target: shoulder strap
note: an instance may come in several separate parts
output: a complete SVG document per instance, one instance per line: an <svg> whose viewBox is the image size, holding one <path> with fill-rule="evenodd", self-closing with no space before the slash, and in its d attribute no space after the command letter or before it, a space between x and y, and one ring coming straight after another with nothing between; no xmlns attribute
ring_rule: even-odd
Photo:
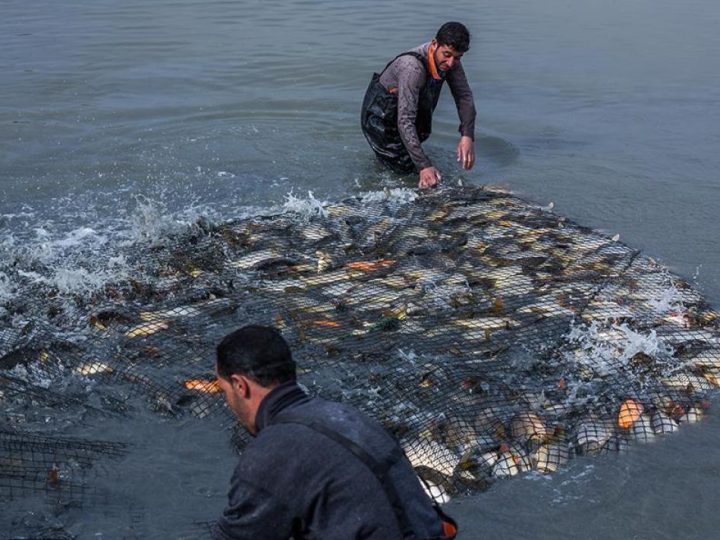
<svg viewBox="0 0 720 540"><path fill-rule="evenodd" d="M427 73L426 59L420 54L416 52L412 51L408 51L400 54L393 59L388 63L380 74L380 77L388 68L389 66L399 58L403 56L414 56L418 60L419 60L421 64Z"/></svg>
<svg viewBox="0 0 720 540"><path fill-rule="evenodd" d="M388 473L391 467L401 459L403 455L399 447L395 446L389 457L381 462L377 460L357 444L343 435L314 419L298 415L281 415L274 420L272 424L289 423L301 424L335 441L349 451L364 464L376 477L382 486L395 514L404 537L409 537L413 536L413 530L396 489L389 477Z"/></svg>

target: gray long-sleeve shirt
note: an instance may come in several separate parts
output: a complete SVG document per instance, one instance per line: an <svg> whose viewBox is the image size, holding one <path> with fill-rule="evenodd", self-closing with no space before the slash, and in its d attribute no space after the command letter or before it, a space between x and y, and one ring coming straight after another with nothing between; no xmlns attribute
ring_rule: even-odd
<svg viewBox="0 0 720 540"><path fill-rule="evenodd" d="M380 83L387 89L397 89L398 101L398 130L403 143L416 167L420 170L433 165L422 149L415 124L417 114L419 94L426 82L427 72L420 64L416 58L408 55L397 58L385 71L380 78ZM460 121L459 130L462 136L468 136L474 140L474 129L476 113L472 92L470 88L461 62L457 62L447 74L445 79L450 87L457 108ZM427 58L430 42L409 50L418 53Z"/></svg>
<svg viewBox="0 0 720 540"><path fill-rule="evenodd" d="M227 508L213 529L213 538L217 540L246 539L285 540L301 530L300 538L389 540L402 538L398 521L380 482L365 464L339 443L303 425L273 423L277 417L287 414L314 419L351 440L380 461L396 448L396 443L383 428L354 409L343 404L308 397L295 383L287 383L274 389L262 402L256 420L258 435L246 446L232 478ZM392 464L389 474L417 538L437 538L441 536L441 522L408 461L404 459Z"/></svg>

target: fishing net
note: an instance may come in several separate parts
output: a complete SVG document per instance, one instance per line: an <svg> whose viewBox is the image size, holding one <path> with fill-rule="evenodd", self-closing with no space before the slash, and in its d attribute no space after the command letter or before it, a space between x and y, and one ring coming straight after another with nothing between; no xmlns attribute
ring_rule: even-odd
<svg viewBox="0 0 720 540"><path fill-rule="evenodd" d="M0 476L0 490L12 498L37 490L56 493L71 498L85 498L87 487L82 481L93 467L99 455L118 457L125 452L125 445L118 443L99 442L37 435L5 428L0 430L0 462L3 466ZM96 469L92 474L98 474Z"/></svg>
<svg viewBox="0 0 720 540"><path fill-rule="evenodd" d="M621 242L495 188L462 188L417 194L408 190L385 191L332 204L296 201L294 211L213 225L201 220L181 234L129 250L127 257L133 275L105 285L90 296L66 294L10 265L2 270L24 290L23 298L9 298L0 311L0 399L3 403L0 437L0 499L18 498L27 490L54 491L66 489L82 503L87 470L132 450L116 443L70 441L56 437L49 428L35 429L47 408L75 411L77 422L96 414L108 422L131 413L127 398L140 395L154 412L171 418L217 418L233 423L213 378L214 348L223 336L246 323L268 324L278 328L288 341L299 367L299 381L311 394L351 403L380 421L397 439L437 500L486 488L497 479L525 473L552 473L576 456L624 451L635 442L647 442L699 420L708 406L707 395L717 387L720 368L717 316L690 284ZM232 440L240 452L247 439L239 429Z"/></svg>

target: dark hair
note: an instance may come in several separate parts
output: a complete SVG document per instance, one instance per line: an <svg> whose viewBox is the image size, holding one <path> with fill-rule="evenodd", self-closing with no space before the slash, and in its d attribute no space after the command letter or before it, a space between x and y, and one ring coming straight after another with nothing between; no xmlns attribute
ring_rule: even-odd
<svg viewBox="0 0 720 540"><path fill-rule="evenodd" d="M278 331L273 328L259 325L250 325L241 328L227 335L217 347L217 366L218 374L227 380L231 374L243 374L265 387L272 386L296 379L296 367L289 346Z"/></svg>
<svg viewBox="0 0 720 540"><path fill-rule="evenodd" d="M441 26L437 33L435 38L439 45L445 45L453 47L457 52L464 53L469 49L470 35L467 29L462 23L456 22L447 22Z"/></svg>

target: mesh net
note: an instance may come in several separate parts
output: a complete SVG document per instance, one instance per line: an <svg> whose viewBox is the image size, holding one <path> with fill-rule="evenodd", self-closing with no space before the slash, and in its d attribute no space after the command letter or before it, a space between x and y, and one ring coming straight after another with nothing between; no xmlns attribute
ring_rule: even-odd
<svg viewBox="0 0 720 540"><path fill-rule="evenodd" d="M0 491L11 498L24 495L29 491L42 491L70 499L80 499L86 496L87 487L84 481L89 474L102 474L98 472L97 461L99 456L117 457L125 453L125 445L117 443L78 440L25 433L8 429L0 429L0 462L3 466L0 475Z"/></svg>
<svg viewBox="0 0 720 540"><path fill-rule="evenodd" d="M89 471L97 458L112 459L128 449L119 444L75 441L27 432L46 407L111 418L128 414L127 396L142 396L159 415L206 418L219 413L230 419L213 376L214 348L224 335L245 323L269 324L283 331L299 367L299 382L312 394L352 403L380 421L397 438L436 499L487 488L494 480L530 471L548 474L564 466L573 456L622 451L635 442L647 442L700 419L708 406L707 397L718 385L720 351L717 315L688 283L626 245L497 189L466 188L437 191L418 197L408 190L394 190L332 204L297 203L295 211L213 225L200 221L184 233L160 243L135 248L126 255L134 274L88 295L63 294L26 270L4 269L26 291L22 300L8 299L0 312L5 329L0 332L0 397L4 404L0 437L0 498L20 498L25 490L68 490L82 500L84 484L73 481ZM232 438L240 451L247 440L239 429ZM97 384L87 392L88 379Z"/></svg>

